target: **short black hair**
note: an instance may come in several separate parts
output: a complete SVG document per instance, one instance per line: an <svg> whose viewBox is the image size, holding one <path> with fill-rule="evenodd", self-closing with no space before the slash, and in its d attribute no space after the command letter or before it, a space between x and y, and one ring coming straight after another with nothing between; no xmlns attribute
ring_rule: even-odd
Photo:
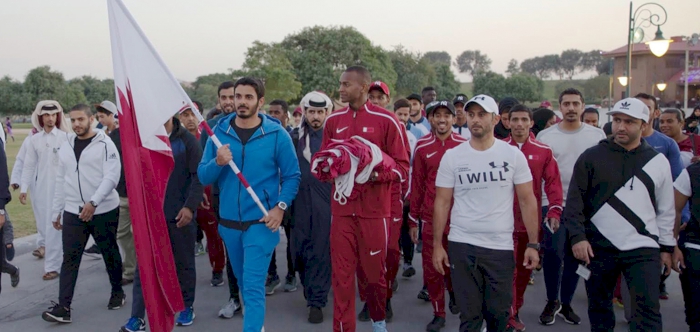
<svg viewBox="0 0 700 332"><path fill-rule="evenodd" d="M230 81L225 81L218 86L217 95L218 96L220 96L220 91L226 89L234 88L235 86L234 82Z"/></svg>
<svg viewBox="0 0 700 332"><path fill-rule="evenodd" d="M368 84L372 81L371 74L368 69L362 66L356 65L357 66L353 66L347 67L345 71L346 73L353 72L357 74L362 78L363 82L364 83Z"/></svg>
<svg viewBox="0 0 700 332"><path fill-rule="evenodd" d="M242 77L236 81L233 87L234 87L234 92L237 87L242 85L245 86L249 86L253 87L256 93L258 99L263 98L265 93L265 91L264 84L259 80L255 78L249 77Z"/></svg>
<svg viewBox="0 0 700 332"><path fill-rule="evenodd" d="M600 115L598 109L591 107L587 107L582 114L581 118L583 119L583 116L588 113L591 114L596 114L600 119Z"/></svg>
<svg viewBox="0 0 700 332"><path fill-rule="evenodd" d="M395 101L393 106L394 106L393 110L396 111L401 108L405 108L406 107L410 108L410 104L408 100L409 99L400 99L396 101Z"/></svg>
<svg viewBox="0 0 700 332"><path fill-rule="evenodd" d="M523 112L527 113L530 120L533 120L533 113L531 109L522 104L517 104L513 106L510 109L509 113L511 114L517 112Z"/></svg>
<svg viewBox="0 0 700 332"><path fill-rule="evenodd" d="M559 98L559 104L561 105L562 100L564 95L577 95L580 97L582 105L584 103L585 103L584 97L582 93L578 90L574 88L568 88L566 89L560 93Z"/></svg>
<svg viewBox="0 0 700 332"><path fill-rule="evenodd" d="M679 123L682 123L684 120L684 114L680 109L674 108L668 108L661 113L664 114L674 114L676 117Z"/></svg>
<svg viewBox="0 0 700 332"><path fill-rule="evenodd" d="M196 105L195 106L199 109L198 110L200 113L203 112L203 106L200 102L196 100L192 100L192 103Z"/></svg>
<svg viewBox="0 0 700 332"><path fill-rule="evenodd" d="M657 101L655 97L646 93L641 92L636 95L635 94L635 98L640 99L644 99L653 101L654 105L654 109L649 111L651 112L656 111L654 110L658 109L658 105Z"/></svg>
<svg viewBox="0 0 700 332"><path fill-rule="evenodd" d="M288 112L288 103L285 101L280 99L276 99L272 101L271 101L269 105L272 106L281 106L281 107L284 112Z"/></svg>
<svg viewBox="0 0 700 332"><path fill-rule="evenodd" d="M93 113L91 107L83 103L79 103L71 108L69 112L76 111L82 111L89 117L93 115Z"/></svg>
<svg viewBox="0 0 700 332"><path fill-rule="evenodd" d="M101 107L97 107L96 110L97 113L101 113L106 115L108 116L113 113ZM77 105L73 107L77 107L79 105ZM72 108L71 111L73 110Z"/></svg>
<svg viewBox="0 0 700 332"><path fill-rule="evenodd" d="M422 99L421 96L415 93L411 94L405 99L410 100L416 100L422 103Z"/></svg>
<svg viewBox="0 0 700 332"><path fill-rule="evenodd" d="M427 86L422 89L421 94L425 94L427 92L431 91L435 91L437 90L433 87L431 86Z"/></svg>

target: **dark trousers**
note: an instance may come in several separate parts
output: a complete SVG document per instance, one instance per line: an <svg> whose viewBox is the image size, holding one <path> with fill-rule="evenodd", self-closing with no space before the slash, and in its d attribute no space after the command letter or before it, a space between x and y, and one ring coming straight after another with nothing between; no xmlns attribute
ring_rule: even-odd
<svg viewBox="0 0 700 332"><path fill-rule="evenodd" d="M414 255L414 243L413 243L409 233L411 220L410 222L408 216L410 208L405 206L404 205L403 214L403 219L401 228L400 243L401 251L403 252L404 262L406 264L412 264L413 259Z"/></svg>
<svg viewBox="0 0 700 332"><path fill-rule="evenodd" d="M236 299L240 300L239 294L240 292L237 279L236 278L232 268L231 263L228 257L228 254L226 250L223 251L226 253L226 270L228 282L230 299Z"/></svg>
<svg viewBox="0 0 700 332"><path fill-rule="evenodd" d="M568 244L566 227L561 226L555 233L551 233L547 227L543 226L543 243L544 255L542 264L548 301L560 300L562 304L569 305L572 300L578 284L579 277L576 273L579 263L575 258ZM546 208L543 208L543 215L546 215Z"/></svg>
<svg viewBox="0 0 700 332"><path fill-rule="evenodd" d="M286 249L287 267L288 268L287 272L287 276L295 276L295 272L293 262L294 262L292 256L290 246L291 242L290 239L291 231L289 223L285 223L284 228L287 241ZM276 257L276 249L272 255L271 261L269 265L268 272L268 276L278 276Z"/></svg>
<svg viewBox="0 0 700 332"><path fill-rule="evenodd" d="M629 331L662 331L662 323L659 300L659 287L661 271L660 262L660 254L658 249L640 249L616 252L593 248L594 255L589 266L592 275L586 283L586 287L588 298L588 313L592 331L613 331L615 326L615 316L611 302L618 275L622 273L629 289L632 303L624 305L631 305L633 313L630 322Z"/></svg>
<svg viewBox="0 0 700 332"><path fill-rule="evenodd" d="M196 221L192 220L188 225L178 228L175 221L171 221L167 222L169 235L178 279L185 307L192 307L195 300L196 272L194 251L196 239ZM145 303L143 295L138 264L137 264L133 289L132 316L145 319Z"/></svg>
<svg viewBox="0 0 700 332"><path fill-rule="evenodd" d="M689 331L700 331L700 250L687 248L681 245L680 247L684 255L686 268L681 272L680 277L681 284L685 305L686 321L689 326Z"/></svg>
<svg viewBox="0 0 700 332"><path fill-rule="evenodd" d="M63 215L62 241L63 245L63 259L60 276L59 303L62 307L70 308L72 301L84 249L91 234L99 248L106 266L111 286L111 293L124 293L121 285L122 275L122 261L116 239L119 216L119 207L109 212L93 216L92 221L86 222L79 219L79 215L66 212Z"/></svg>
<svg viewBox="0 0 700 332"><path fill-rule="evenodd" d="M4 244L2 248L0 248L0 262L2 262L4 267L6 259L5 255L5 251ZM0 239L3 239L4 233L4 227L0 227ZM1 280L2 276L2 273L0 273L0 295L2 291L2 284Z"/></svg>
<svg viewBox="0 0 700 332"><path fill-rule="evenodd" d="M461 310L459 332L480 332L483 320L487 322L488 331L505 331L508 324L510 309L512 302L513 273L515 266L513 250L494 250L463 243L449 241L448 247L449 256L452 267L452 284L457 304Z"/></svg>

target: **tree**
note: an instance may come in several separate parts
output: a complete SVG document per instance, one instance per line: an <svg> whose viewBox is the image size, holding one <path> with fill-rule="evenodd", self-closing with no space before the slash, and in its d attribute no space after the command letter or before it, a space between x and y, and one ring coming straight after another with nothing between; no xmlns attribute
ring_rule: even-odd
<svg viewBox="0 0 700 332"><path fill-rule="evenodd" d="M111 79L107 79L101 80L91 76L82 76L68 81L68 85L82 92L89 104L98 104L105 100L109 100L115 103L115 92L114 81Z"/></svg>
<svg viewBox="0 0 700 332"><path fill-rule="evenodd" d="M24 91L22 83L11 79L9 76L4 76L0 81L0 114L10 115L11 114L30 114L34 109L36 102L32 99L30 94Z"/></svg>
<svg viewBox="0 0 700 332"><path fill-rule="evenodd" d="M449 100L451 101L460 90L460 85L451 69L449 65L442 63L435 65L435 71L436 75L434 80L431 84L436 90L438 94L438 100Z"/></svg>
<svg viewBox="0 0 700 332"><path fill-rule="evenodd" d="M582 92L583 93L585 92L584 85L584 81L580 80L569 80L565 81L562 81L556 84L555 88L555 92L558 97L559 93L569 88L574 88ZM588 97L585 95L584 93L584 97Z"/></svg>
<svg viewBox="0 0 700 332"><path fill-rule="evenodd" d="M549 78L553 74L559 72L559 55L544 55L546 56L530 58L523 61L520 65L520 69L522 72L534 75L541 79L545 79Z"/></svg>
<svg viewBox="0 0 700 332"><path fill-rule="evenodd" d="M51 71L50 66L42 66L33 69L28 73L23 84L23 90L29 94L34 103L43 100L50 99L58 101L65 110L79 103L87 103L87 99L79 87L68 85L64 78L63 74L57 71Z"/></svg>
<svg viewBox="0 0 700 332"><path fill-rule="evenodd" d="M506 96L507 91L506 88L506 79L503 75L490 71L479 73L473 78L473 86L472 90L474 95L483 94L491 96L497 100L498 100Z"/></svg>
<svg viewBox="0 0 700 332"><path fill-rule="evenodd" d="M609 82L610 77L607 75L599 75L599 76L586 80L583 85L586 98L589 103L600 103L603 99L607 97L609 93Z"/></svg>
<svg viewBox="0 0 700 332"><path fill-rule="evenodd" d="M511 59L508 64L508 69L507 67L506 73L510 75L511 76L519 73L520 71L520 67L519 69L518 63L516 59Z"/></svg>
<svg viewBox="0 0 700 332"><path fill-rule="evenodd" d="M249 76L259 78L264 81L266 91L265 95L267 100L281 99L287 101L297 98L301 90L302 85L296 78L293 68L284 51L279 44L266 44L255 40L252 46L247 49L245 61L243 65L243 70Z"/></svg>
<svg viewBox="0 0 700 332"><path fill-rule="evenodd" d="M397 74L397 79L395 87L391 94L394 96L406 96L415 93L419 93L423 87L430 85L434 81L437 74L430 61L424 57L421 58L417 53L413 53L405 49L403 46L399 45L393 50L389 52L392 66Z"/></svg>
<svg viewBox="0 0 700 332"><path fill-rule="evenodd" d="M458 69L460 73L469 73L473 78L477 75L482 72L486 72L490 70L490 66L492 62L490 58L486 54L482 54L480 50L467 50L460 54L455 61L455 65Z"/></svg>
<svg viewBox="0 0 700 332"><path fill-rule="evenodd" d="M520 73L511 76L505 80L505 91L511 96L522 102L532 102L541 100L544 89L544 82L536 76L525 73Z"/></svg>
<svg viewBox="0 0 700 332"><path fill-rule="evenodd" d="M570 49L562 52L560 56L560 68L563 74L568 77L569 81L573 79L573 76L584 69L582 61L585 54L582 51L574 49Z"/></svg>
<svg viewBox="0 0 700 332"><path fill-rule="evenodd" d="M327 27L316 26L305 28L300 32L285 37L281 44L294 70L297 80L302 83L301 95L316 90L324 91L334 98L338 97L337 88L340 75L348 66L357 65L366 66L370 71L374 80L383 80L392 90L396 83L397 77L392 65L390 57L383 49L371 45L370 40L352 27Z"/></svg>
<svg viewBox="0 0 700 332"><path fill-rule="evenodd" d="M449 66L452 64L452 59L448 52L442 51L432 51L424 54L423 57L430 61L431 63L436 64L445 64Z"/></svg>

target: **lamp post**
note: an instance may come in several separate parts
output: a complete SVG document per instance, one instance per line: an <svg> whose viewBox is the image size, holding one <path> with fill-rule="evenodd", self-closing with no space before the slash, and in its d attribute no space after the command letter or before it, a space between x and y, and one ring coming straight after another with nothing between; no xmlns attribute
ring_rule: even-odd
<svg viewBox="0 0 700 332"><path fill-rule="evenodd" d="M684 112L688 107L688 94L689 66L689 50L690 46L694 46L699 43L700 35L695 32L688 40L686 49L685 54L685 68L683 78L684 76Z"/></svg>
<svg viewBox="0 0 700 332"><path fill-rule="evenodd" d="M631 75L632 71L631 59L633 42L636 35L640 42L644 37L643 28L652 25L657 27L655 38L651 41L647 42L652 53L658 57L663 56L667 51L671 41L664 38L660 28L667 20L667 14L664 7L656 3L651 2L643 4L634 10L632 1L630 4L630 10L628 36L627 69L627 75ZM629 80L625 80L625 85L620 78L620 83L624 86L626 85L626 97L630 96L631 85ZM663 15L652 13L651 9L656 8L661 10Z"/></svg>

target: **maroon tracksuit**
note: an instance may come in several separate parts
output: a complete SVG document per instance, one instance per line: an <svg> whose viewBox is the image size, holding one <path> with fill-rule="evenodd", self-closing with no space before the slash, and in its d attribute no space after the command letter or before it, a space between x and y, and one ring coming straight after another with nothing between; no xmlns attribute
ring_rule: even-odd
<svg viewBox="0 0 700 332"><path fill-rule="evenodd" d="M560 219L562 211L563 190L558 165L549 146L535 139L531 132L529 137L520 148L526 158L533 177L533 189L537 202L537 206L541 206L542 196L542 181L549 201L549 210L546 217ZM523 304L524 296L532 271L527 269L523 266L524 256L529 240L516 194L514 202L514 210L515 226L513 236L516 267L514 272L513 287L514 296L511 311L512 318L516 315ZM517 143L509 135L504 141L517 147ZM542 220L541 209L538 209L538 221ZM540 227L540 237L542 230Z"/></svg>
<svg viewBox="0 0 700 332"><path fill-rule="evenodd" d="M401 233L401 229L403 218L403 208L405 197L408 191L408 187L409 183L408 179L404 178L397 182L392 183L391 192L391 215L387 251L386 267L387 299L391 299L393 295L392 286L398 273L399 269L401 255L399 245L399 241ZM358 278L358 290L361 301L365 302L367 297L367 283L362 278ZM407 138L404 134L405 144L410 158L411 153ZM358 266L358 276L362 273ZM405 133L405 126L401 123L402 128Z"/></svg>
<svg viewBox="0 0 700 332"><path fill-rule="evenodd" d="M432 227L434 204L436 193L436 178L441 159L446 151L468 141L454 131L445 141L441 141L433 132L417 141L414 154L410 194L410 212L409 217L412 222L409 227L413 228L418 227L418 219L423 222L422 236L423 240L422 260L423 264L423 279L429 293L435 317L445 317L445 287L451 292L452 288L450 270L446 268L444 277L434 268L432 261L433 245L433 232ZM449 232L449 219L443 235L443 246L447 251L447 236Z"/></svg>
<svg viewBox="0 0 700 332"><path fill-rule="evenodd" d="M335 200L331 201L332 222L331 227L331 239L332 285L334 297L333 331L354 332L356 327L355 310L355 275L360 265L360 277L367 281L367 303L371 319L375 321L384 321L387 283L385 279L387 249L391 220L391 184L407 177L409 166L409 161L406 144L405 131L394 114L382 108L367 102L356 111L346 107L335 112L326 119L321 150L325 150L327 145L334 140L348 139L355 135L360 136L372 142L396 162L396 169L379 173L377 178L364 184L355 183L354 192L358 193L357 197L348 200L344 206ZM332 189L332 196L335 192L335 184Z"/></svg>

